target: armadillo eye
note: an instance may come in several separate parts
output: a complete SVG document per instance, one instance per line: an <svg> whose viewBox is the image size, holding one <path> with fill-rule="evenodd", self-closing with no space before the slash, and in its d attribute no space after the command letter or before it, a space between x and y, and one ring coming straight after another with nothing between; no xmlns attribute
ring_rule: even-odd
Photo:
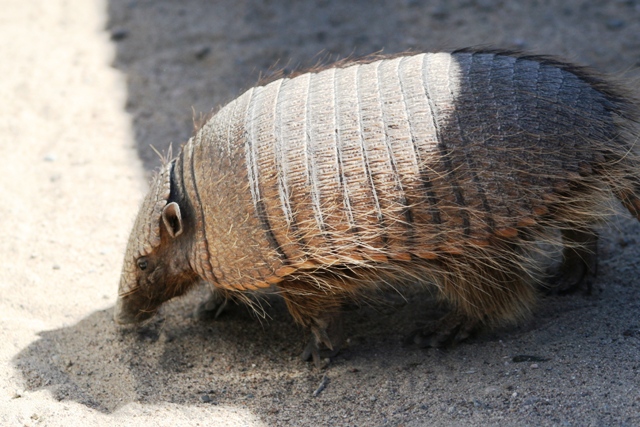
<svg viewBox="0 0 640 427"><path fill-rule="evenodd" d="M140 270L144 270L146 269L148 265L148 261L144 258L141 258L137 260L137 265Z"/></svg>

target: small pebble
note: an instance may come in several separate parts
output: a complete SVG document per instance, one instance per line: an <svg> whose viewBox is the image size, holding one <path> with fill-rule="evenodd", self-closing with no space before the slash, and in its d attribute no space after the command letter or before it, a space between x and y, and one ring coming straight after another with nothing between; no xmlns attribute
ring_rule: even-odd
<svg viewBox="0 0 640 427"><path fill-rule="evenodd" d="M208 46L203 46L196 49L195 54L195 58L199 60L201 60L208 56L212 49Z"/></svg>
<svg viewBox="0 0 640 427"><path fill-rule="evenodd" d="M431 10L431 16L435 19L439 20L443 20L447 18L449 14L449 10L444 6L440 5L435 7Z"/></svg>
<svg viewBox="0 0 640 427"><path fill-rule="evenodd" d="M116 41L121 41L128 37L129 33L126 29L114 29L111 33L111 37L110 35L111 40Z"/></svg>
<svg viewBox="0 0 640 427"><path fill-rule="evenodd" d="M200 396L200 400L204 403L208 403L212 401L211 397L208 394L204 394Z"/></svg>
<svg viewBox="0 0 640 427"><path fill-rule="evenodd" d="M625 22L621 19L615 18L611 19L609 19L606 23L607 28L613 30L621 29L625 26Z"/></svg>
<svg viewBox="0 0 640 427"><path fill-rule="evenodd" d="M55 270L60 270L61 266L60 268L60 265L55 264L52 268Z"/></svg>
<svg viewBox="0 0 640 427"><path fill-rule="evenodd" d="M538 369L539 367L540 366L536 363L533 364L529 367L532 369Z"/></svg>

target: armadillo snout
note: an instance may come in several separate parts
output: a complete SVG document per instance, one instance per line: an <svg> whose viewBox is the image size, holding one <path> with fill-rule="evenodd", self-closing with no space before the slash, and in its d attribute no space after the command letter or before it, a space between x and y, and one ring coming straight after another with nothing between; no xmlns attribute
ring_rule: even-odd
<svg viewBox="0 0 640 427"><path fill-rule="evenodd" d="M119 297L116 303L114 313L114 320L121 325L126 325L139 323L152 317L156 312L156 310L141 310L135 309L126 297Z"/></svg>

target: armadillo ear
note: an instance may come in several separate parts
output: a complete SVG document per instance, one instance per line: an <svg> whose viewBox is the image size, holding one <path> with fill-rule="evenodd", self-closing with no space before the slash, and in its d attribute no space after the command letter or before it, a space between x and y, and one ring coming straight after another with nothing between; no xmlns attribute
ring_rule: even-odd
<svg viewBox="0 0 640 427"><path fill-rule="evenodd" d="M180 209L178 204L174 202L171 202L164 207L162 211L162 218L166 228L170 236L174 238L180 235L183 231L183 227Z"/></svg>

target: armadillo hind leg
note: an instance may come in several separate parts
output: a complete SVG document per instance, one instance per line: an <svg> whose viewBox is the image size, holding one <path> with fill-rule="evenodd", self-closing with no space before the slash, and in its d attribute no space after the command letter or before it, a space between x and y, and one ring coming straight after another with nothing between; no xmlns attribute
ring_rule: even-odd
<svg viewBox="0 0 640 427"><path fill-rule="evenodd" d="M586 283L587 289L587 293L591 293L591 280L597 273L597 247L598 235L594 230L588 229L567 229L562 232L564 248L563 251L563 261L557 274L549 281L550 287L548 291L555 294L565 294L573 292L580 288L583 283Z"/></svg>
<svg viewBox="0 0 640 427"><path fill-rule="evenodd" d="M480 329L482 325L482 321L478 319L469 317L456 311L452 311L436 320L432 321L410 333L405 340L405 345L415 345L421 348L437 348L454 345L467 339Z"/></svg>
<svg viewBox="0 0 640 427"><path fill-rule="evenodd" d="M299 280L289 280L281 283L280 288L289 312L296 322L306 327L312 333L310 340L301 356L303 360L312 359L316 366L320 367L321 357L333 357L341 348L343 341L341 307L344 301L342 296L335 294L325 294L319 293L315 285Z"/></svg>

